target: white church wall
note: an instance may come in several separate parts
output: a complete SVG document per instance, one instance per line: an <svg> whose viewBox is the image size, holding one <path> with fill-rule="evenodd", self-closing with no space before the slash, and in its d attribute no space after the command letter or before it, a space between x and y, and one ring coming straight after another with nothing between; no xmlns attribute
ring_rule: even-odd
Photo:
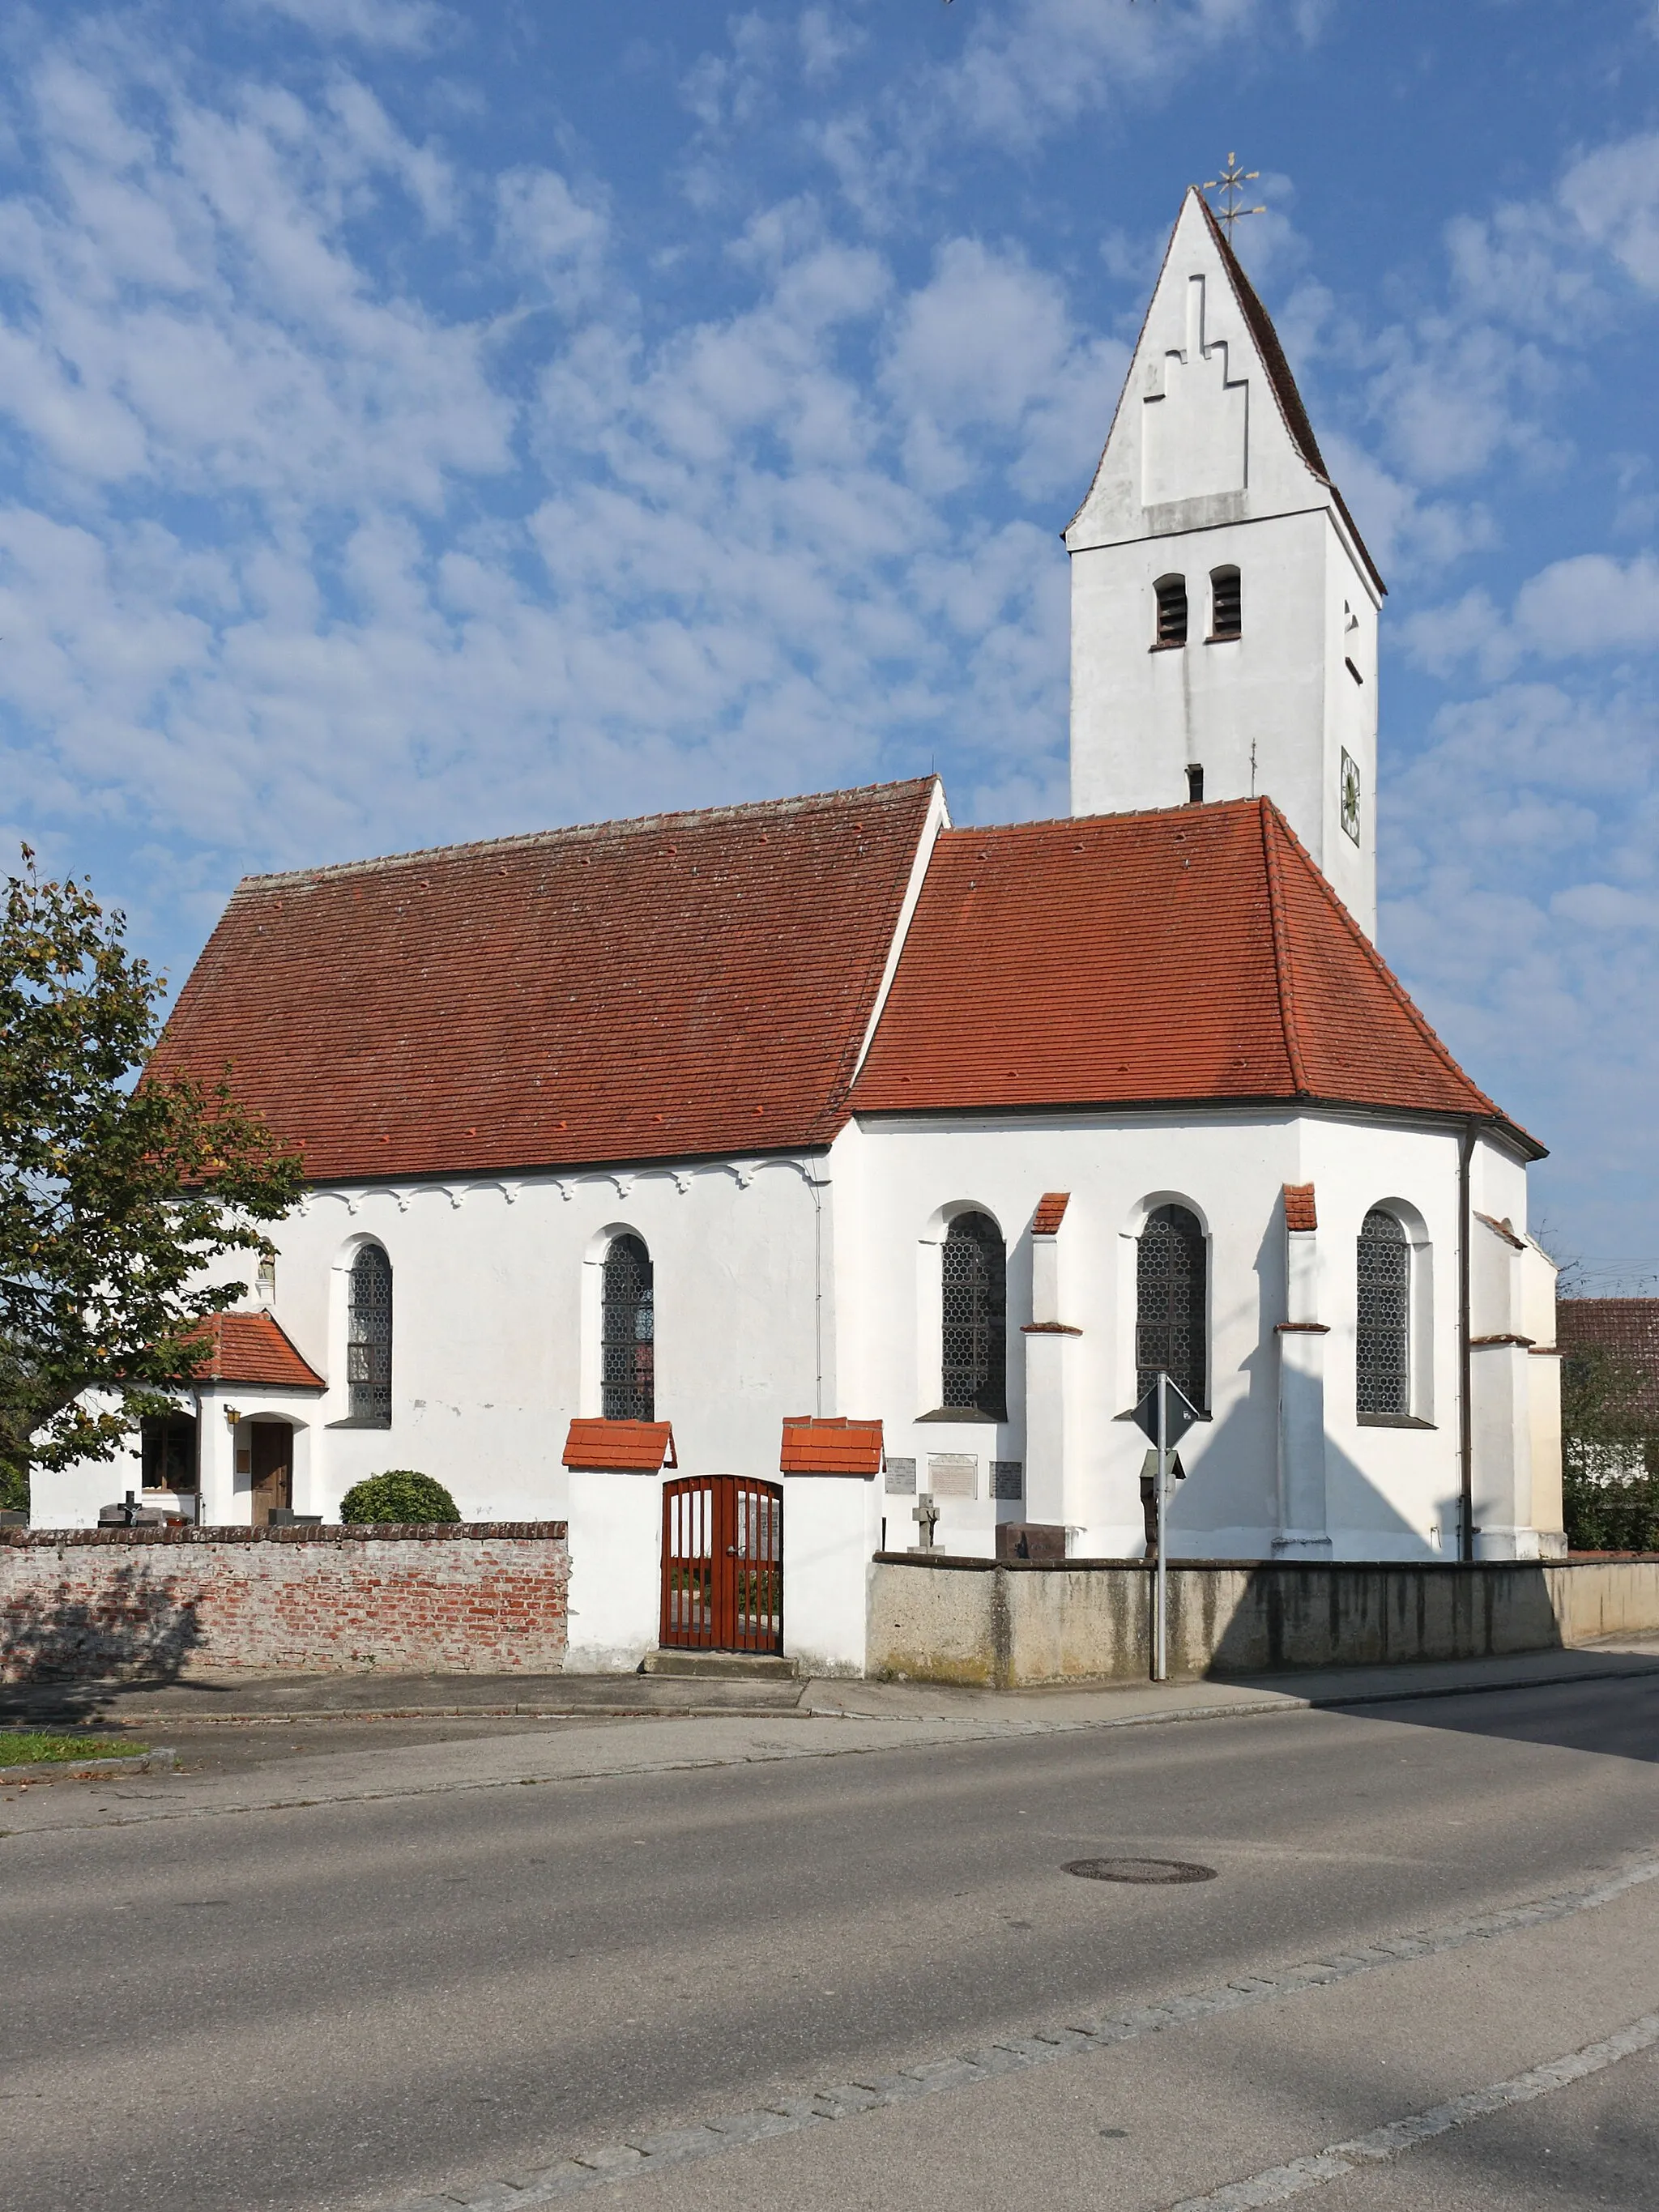
<svg viewBox="0 0 1659 2212"><path fill-rule="evenodd" d="M939 1497L940 1546L973 1556L991 1553L999 1509L989 1496L989 1461L1027 1458L1018 1330L1030 1314L1030 1220L1044 1190L1066 1189L1066 1322L1079 1328L1066 1480L1071 1553L1079 1557L1139 1555L1144 1538L1138 1486L1146 1440L1122 1415L1134 1397L1135 1238L1151 1206L1176 1198L1197 1212L1209 1238L1210 1416L1181 1446L1188 1476L1172 1512L1171 1548L1186 1557L1266 1557L1278 1533L1279 1321L1286 1315L1281 1186L1316 1183L1325 1346L1328 1522L1336 1558L1434 1558L1455 1543L1459 1475L1456 1395L1457 1134L1434 1127L1393 1127L1368 1120L1215 1113L1189 1119L1130 1115L947 1122L873 1121L839 1139L833 1156L838 1192L856 1182L860 1240L842 1292L860 1302L864 1322L842 1379L847 1410L882 1413L889 1452L916 1459L918 1489L927 1489L930 1456L973 1455L977 1495ZM1010 1417L1005 1424L939 1423L919 1419L938 1404L935 1344L915 1288L939 1212L970 1201L999 1219L1009 1247ZM1419 1323L1425 1400L1438 1408L1431 1425L1393 1430L1359 1423L1353 1401L1357 1237L1367 1207L1392 1199L1418 1219ZM909 1498L888 1496L889 1547L910 1544Z"/></svg>

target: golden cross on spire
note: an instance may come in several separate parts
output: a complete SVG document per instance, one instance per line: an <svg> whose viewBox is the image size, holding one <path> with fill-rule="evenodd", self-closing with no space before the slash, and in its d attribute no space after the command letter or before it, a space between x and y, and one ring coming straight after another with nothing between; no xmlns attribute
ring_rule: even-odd
<svg viewBox="0 0 1659 2212"><path fill-rule="evenodd" d="M1236 222L1244 216L1267 211L1265 206L1243 207L1238 204L1243 184L1258 179L1259 172L1243 172L1238 167L1236 152L1229 152L1226 165L1217 179L1208 180L1201 188L1206 192L1219 189L1224 194L1224 204L1216 211L1217 220L1225 228L1231 245Z"/></svg>

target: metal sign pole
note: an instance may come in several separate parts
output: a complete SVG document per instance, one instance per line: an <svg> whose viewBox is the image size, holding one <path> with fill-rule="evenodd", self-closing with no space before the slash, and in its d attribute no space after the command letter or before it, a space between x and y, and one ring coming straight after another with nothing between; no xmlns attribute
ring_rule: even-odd
<svg viewBox="0 0 1659 2212"><path fill-rule="evenodd" d="M1167 1590L1165 1523L1168 1455L1168 1379L1161 1370L1156 1377L1157 1403L1157 1439L1156 1510L1157 1552L1155 1568L1154 1680L1161 1682L1167 1679Z"/></svg>

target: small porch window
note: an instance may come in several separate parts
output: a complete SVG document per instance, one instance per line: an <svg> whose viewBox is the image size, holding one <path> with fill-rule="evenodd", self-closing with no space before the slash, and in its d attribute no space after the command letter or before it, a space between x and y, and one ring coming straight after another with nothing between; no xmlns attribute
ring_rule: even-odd
<svg viewBox="0 0 1659 2212"><path fill-rule="evenodd" d="M140 1424L142 1489L181 1494L194 1492L198 1486L198 1423L194 1416L182 1413L144 1417Z"/></svg>

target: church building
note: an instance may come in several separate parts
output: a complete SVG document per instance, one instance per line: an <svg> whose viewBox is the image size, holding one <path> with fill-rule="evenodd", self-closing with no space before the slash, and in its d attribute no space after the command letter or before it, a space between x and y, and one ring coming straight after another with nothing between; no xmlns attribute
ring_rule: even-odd
<svg viewBox="0 0 1659 2212"><path fill-rule="evenodd" d="M158 1072L220 1072L303 1154L308 1186L241 1310L222 1319L175 1421L149 1424L128 1460L36 1477L35 1522L82 1526L127 1487L217 1525L337 1510L357 1480L396 1467L437 1477L469 1521L568 1521L572 1668L634 1668L661 1645L779 1652L817 1672L863 1668L869 1563L883 1549L1120 1559L1145 1554L1144 1437L1128 1412L1161 1368L1197 1407L1170 1517L1172 1558L1400 1561L1548 1557L1563 1552L1553 1266L1527 1231L1527 1167L1543 1150L1462 1071L1375 949L1378 574L1328 469L1271 322L1197 191L1184 202L1093 483L1066 534L1072 575L1071 816L1003 828L957 827L935 779L545 832L243 881L188 980L155 1056Z"/></svg>

